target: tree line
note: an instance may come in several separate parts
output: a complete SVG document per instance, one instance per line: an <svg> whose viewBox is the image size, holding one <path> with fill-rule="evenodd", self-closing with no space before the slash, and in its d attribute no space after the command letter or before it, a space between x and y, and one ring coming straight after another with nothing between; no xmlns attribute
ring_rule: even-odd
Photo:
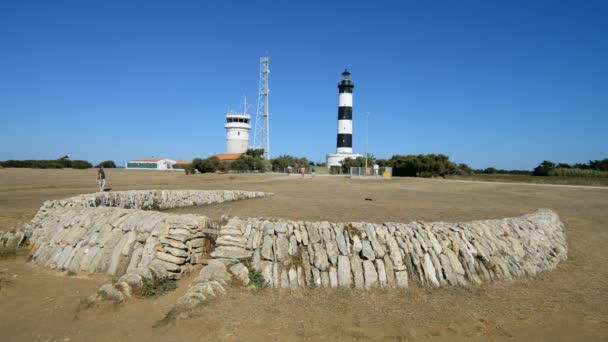
<svg viewBox="0 0 608 342"><path fill-rule="evenodd" d="M393 155L390 159L380 159L371 154L367 157L367 166L372 168L375 163L382 167L393 167L393 176L402 177L444 177L454 175L489 174L516 174L538 176L580 177L608 177L608 158L600 160L591 160L586 163L580 163L570 164L545 160L532 170L513 170L497 169L492 167L474 170L465 163L456 163L450 160L446 154ZM176 167L183 168L187 174L198 172L203 173L228 172L297 172L303 167L308 173L314 166L325 166L325 163L315 163L304 157L297 157L289 155L281 155L270 160L263 159L264 149L249 149L234 161L222 161L215 157L193 159L191 164ZM12 160L0 161L0 167L23 168L58 169L65 168L82 169L93 168L92 164L85 160L71 160L67 155L53 160ZM339 167L330 169L329 173L349 173L351 167L365 167L366 161L365 157L345 158ZM115 168L116 164L111 160L105 160L94 167Z"/></svg>
<svg viewBox="0 0 608 342"><path fill-rule="evenodd" d="M93 167L91 163L85 160L71 160L67 155L60 158L51 160L12 160L0 161L0 166L9 168L26 168L49 169L61 169L65 168L82 169L87 169ZM115 168L116 167L115 163L109 160L101 163L94 167Z"/></svg>
<svg viewBox="0 0 608 342"><path fill-rule="evenodd" d="M197 172L202 173L227 172L231 171L236 172L257 172L261 173L270 171L277 172L289 172L289 170L298 171L303 167L307 172L317 164L303 157L297 157L289 155L281 155L270 160L263 159L264 149L249 149L235 160L231 161L223 161L213 156L204 159L200 158L196 158L192 160L192 164L184 166L186 173L189 174Z"/></svg>
<svg viewBox="0 0 608 342"><path fill-rule="evenodd" d="M608 158L601 160L592 160L587 163L577 163L572 165L565 163L556 163L546 160L541 163L532 171L532 175L537 176L548 176L571 177L608 177Z"/></svg>
<svg viewBox="0 0 608 342"><path fill-rule="evenodd" d="M444 177L450 175L461 175L474 173L468 165L463 163L457 164L449 160L449 156L442 154L421 154L417 155L394 155L389 159L377 159L372 155L368 155L367 159L367 166L370 167L377 163L380 167L392 167L393 176L402 177ZM356 158L346 158L341 163L341 170L332 170L333 172L340 171L343 173L348 173L351 167L365 167L366 161L365 157L358 157Z"/></svg>

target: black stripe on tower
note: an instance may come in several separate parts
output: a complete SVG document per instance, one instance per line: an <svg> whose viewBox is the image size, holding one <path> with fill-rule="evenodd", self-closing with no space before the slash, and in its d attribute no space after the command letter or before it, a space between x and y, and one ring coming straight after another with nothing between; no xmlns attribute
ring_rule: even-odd
<svg viewBox="0 0 608 342"><path fill-rule="evenodd" d="M339 91L339 93L351 93L353 92L354 84L353 85L351 81L342 80L338 85Z"/></svg>
<svg viewBox="0 0 608 342"><path fill-rule="evenodd" d="M338 134L337 139L337 147L340 148L352 148L352 134Z"/></svg>
<svg viewBox="0 0 608 342"><path fill-rule="evenodd" d="M338 120L352 120L352 107L339 107L338 116Z"/></svg>

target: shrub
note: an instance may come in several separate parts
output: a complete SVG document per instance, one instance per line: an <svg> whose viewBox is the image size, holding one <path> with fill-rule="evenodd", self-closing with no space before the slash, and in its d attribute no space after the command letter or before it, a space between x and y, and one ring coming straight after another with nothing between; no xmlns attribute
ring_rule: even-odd
<svg viewBox="0 0 608 342"><path fill-rule="evenodd" d="M116 165L114 161L110 160L105 160L107 161L104 161L95 166L97 168L103 167L104 168L116 168Z"/></svg>
<svg viewBox="0 0 608 342"><path fill-rule="evenodd" d="M71 162L71 167L74 169L85 169L92 168L93 166L90 162L82 160L75 160Z"/></svg>
<svg viewBox="0 0 608 342"><path fill-rule="evenodd" d="M424 155L394 155L386 162L393 167L393 175L396 176L423 177L428 177L452 175L458 173L458 168L455 163L451 162L448 156L441 154L428 154Z"/></svg>
<svg viewBox="0 0 608 342"><path fill-rule="evenodd" d="M245 260L240 260L244 266L248 269L249 275L250 284L253 285L258 290L264 289L269 287L270 285L266 281L263 276L261 272L257 270L253 267L248 259L243 259Z"/></svg>
<svg viewBox="0 0 608 342"><path fill-rule="evenodd" d="M290 167L294 168L294 169L298 170L302 167L305 167L307 170L310 166L310 163L307 158L301 158L288 155L282 155L275 158L270 161L271 169L276 172L284 172Z"/></svg>
<svg viewBox="0 0 608 342"><path fill-rule="evenodd" d="M550 161L545 160L540 164L533 170L533 175L536 176L547 176L549 175L549 171L556 169L556 164Z"/></svg>
<svg viewBox="0 0 608 342"><path fill-rule="evenodd" d="M197 158L193 159L192 164L193 168L197 170L201 173L212 173L218 171L222 169L222 164L220 160L216 157L210 157L206 159Z"/></svg>
<svg viewBox="0 0 608 342"><path fill-rule="evenodd" d="M177 288L176 281L171 279L165 278L157 278L155 277L151 279L143 278L142 297L149 299L157 297L163 294L174 290Z"/></svg>
<svg viewBox="0 0 608 342"><path fill-rule="evenodd" d="M186 175L190 174L194 174L195 173L195 169L193 165L194 164L182 164L181 167L182 168L184 169Z"/></svg>
<svg viewBox="0 0 608 342"><path fill-rule="evenodd" d="M599 178L608 177L608 172L590 169L566 168L556 168L548 171L548 176L569 177L582 177Z"/></svg>

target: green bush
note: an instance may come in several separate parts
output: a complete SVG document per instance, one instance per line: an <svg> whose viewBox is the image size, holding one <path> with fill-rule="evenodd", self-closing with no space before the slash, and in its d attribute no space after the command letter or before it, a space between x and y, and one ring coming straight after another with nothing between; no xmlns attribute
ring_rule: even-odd
<svg viewBox="0 0 608 342"><path fill-rule="evenodd" d="M441 154L428 154L424 155L394 155L387 162L388 166L393 167L393 175L396 176L421 177L430 177L439 176L443 177L450 175L458 174L459 172L458 166L454 163L450 161L448 156Z"/></svg>
<svg viewBox="0 0 608 342"><path fill-rule="evenodd" d="M75 160L71 162L71 167L74 169L85 169L92 168L93 166L90 162L82 160Z"/></svg>
<svg viewBox="0 0 608 342"><path fill-rule="evenodd" d="M175 290L177 287L176 281L171 279L165 278L156 278L151 279L145 278L143 280L143 286L141 290L142 297L149 299L157 297L165 293Z"/></svg>
<svg viewBox="0 0 608 342"><path fill-rule="evenodd" d="M346 158L340 162L341 164L343 174L344 173L349 173L351 167L364 167L366 163L365 161L365 157L359 157L355 158ZM372 167L373 166L375 162L375 158L374 156L370 154L367 159L367 163L368 167Z"/></svg>
<svg viewBox="0 0 608 342"><path fill-rule="evenodd" d="M179 165L181 166L180 168L184 169L186 175L191 174L195 174L196 171L193 165L193 164L189 163L191 164L183 164Z"/></svg>
<svg viewBox="0 0 608 342"><path fill-rule="evenodd" d="M97 168L103 167L104 168L116 168L116 165L114 161L110 160L105 160L107 161L104 161L95 166Z"/></svg>
<svg viewBox="0 0 608 342"><path fill-rule="evenodd" d="M201 173L211 173L219 171L225 171L225 165L216 157L210 157L206 159L197 158L193 159L192 164L193 168L197 170Z"/></svg>
<svg viewBox="0 0 608 342"><path fill-rule="evenodd" d="M270 166L273 171L278 172L284 172L289 168L287 167L291 167L296 171L303 167L307 170L310 168L310 163L307 158L290 156L291 155L282 155L275 158L270 161Z"/></svg>
<svg viewBox="0 0 608 342"><path fill-rule="evenodd" d="M270 287L270 283L269 285L264 278L261 272L257 270L253 267L248 259L242 259L244 260L240 260L244 266L248 269L249 275L250 284L252 285L258 290L264 289Z"/></svg>
<svg viewBox="0 0 608 342"><path fill-rule="evenodd" d="M570 177L584 177L601 178L608 177L608 172L596 170L589 169L567 168L556 168L548 171L547 176Z"/></svg>

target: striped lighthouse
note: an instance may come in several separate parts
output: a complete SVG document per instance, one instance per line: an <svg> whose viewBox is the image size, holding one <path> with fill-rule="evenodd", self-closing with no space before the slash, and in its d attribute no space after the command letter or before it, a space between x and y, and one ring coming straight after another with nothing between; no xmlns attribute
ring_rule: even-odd
<svg viewBox="0 0 608 342"><path fill-rule="evenodd" d="M338 85L339 92L338 111L338 121L337 144L336 153L327 154L327 164L328 168L335 167L341 167L341 161L347 158L356 158L361 156L357 154L353 154L352 139L353 128L352 121L353 116L352 99L354 85L351 79L351 74L346 68L342 75L342 79Z"/></svg>
<svg viewBox="0 0 608 342"><path fill-rule="evenodd" d="M338 125L337 146L337 153L339 154L343 153L348 154L352 154L352 94L354 85L350 78L351 73L346 70L342 74L342 81L338 84L339 92Z"/></svg>

